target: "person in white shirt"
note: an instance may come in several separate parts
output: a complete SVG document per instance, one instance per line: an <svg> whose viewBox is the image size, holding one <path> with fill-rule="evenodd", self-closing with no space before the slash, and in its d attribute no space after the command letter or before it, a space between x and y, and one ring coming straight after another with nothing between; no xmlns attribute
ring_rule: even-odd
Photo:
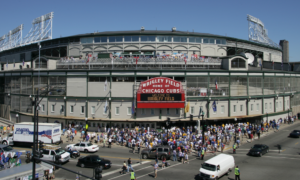
<svg viewBox="0 0 300 180"><path fill-rule="evenodd" d="M108 142L109 140L109 148L111 148L111 144L112 140L110 136Z"/></svg>
<svg viewBox="0 0 300 180"><path fill-rule="evenodd" d="M49 178L51 178L52 180L53 174L53 166L51 166L51 168L49 170Z"/></svg>

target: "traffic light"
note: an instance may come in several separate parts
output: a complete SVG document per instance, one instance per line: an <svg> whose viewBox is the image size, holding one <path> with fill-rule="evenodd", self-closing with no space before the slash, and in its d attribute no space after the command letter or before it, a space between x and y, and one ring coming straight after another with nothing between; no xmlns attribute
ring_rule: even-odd
<svg viewBox="0 0 300 180"><path fill-rule="evenodd" d="M102 177L102 173L101 175L102 171L102 167L96 167L95 170L95 178L96 180L100 180Z"/></svg>
<svg viewBox="0 0 300 180"><path fill-rule="evenodd" d="M44 149L44 142L43 141L39 141L39 147L40 151L42 149Z"/></svg>

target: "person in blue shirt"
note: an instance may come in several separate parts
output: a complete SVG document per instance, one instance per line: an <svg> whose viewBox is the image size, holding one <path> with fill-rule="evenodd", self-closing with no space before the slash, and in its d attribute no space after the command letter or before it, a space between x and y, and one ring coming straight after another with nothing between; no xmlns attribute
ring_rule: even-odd
<svg viewBox="0 0 300 180"><path fill-rule="evenodd" d="M100 141L100 137L98 133L97 135L97 143L101 142Z"/></svg>

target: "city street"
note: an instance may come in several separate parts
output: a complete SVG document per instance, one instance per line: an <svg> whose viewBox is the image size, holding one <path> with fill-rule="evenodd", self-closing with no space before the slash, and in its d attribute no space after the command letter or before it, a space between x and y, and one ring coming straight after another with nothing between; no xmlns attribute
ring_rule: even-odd
<svg viewBox="0 0 300 180"><path fill-rule="evenodd" d="M277 132L272 132L258 140L251 143L246 143L241 146L234 155L236 165L238 165L241 171L241 179L255 179L259 180L268 179L298 179L298 170L297 168L300 161L300 139L296 138L289 138L288 136L291 131L295 129L300 129L300 123L296 122L295 124L289 125ZM103 148L101 144L100 149L97 153L81 153L81 156L92 154L96 154L106 159L109 159L113 163L111 168L103 170L103 180L117 180L130 179L130 174L121 175L120 173L123 162L126 161L130 157L132 160L134 170L138 179L153 179L153 166L154 160L144 160L140 161L138 154L132 154L132 152L129 148L115 145L111 148ZM168 161L172 165L163 169L159 168L157 179L195 179L199 179L199 169L203 161L199 160L193 152L189 157L189 164L182 164L178 162ZM246 155L249 150L254 144L264 144L268 145L270 149L269 152L261 157L254 157ZM87 175L92 176L94 170L90 168L83 168L76 166L77 163L77 159L72 159L67 163L62 166ZM75 179L75 175L59 168L56 172L56 179ZM234 179L234 171L228 176L224 176L219 179ZM204 159L207 160L214 154L208 153ZM278 143L282 148L280 154L277 147ZM231 149L224 152L228 154L233 154ZM69 143L65 142L61 145L63 148ZM16 147L15 149L26 149L28 148ZM82 177L79 179L86 179Z"/></svg>

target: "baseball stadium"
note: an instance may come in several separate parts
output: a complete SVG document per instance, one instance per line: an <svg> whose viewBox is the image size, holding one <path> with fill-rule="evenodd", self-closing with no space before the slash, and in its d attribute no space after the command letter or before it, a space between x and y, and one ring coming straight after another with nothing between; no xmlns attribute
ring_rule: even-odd
<svg viewBox="0 0 300 180"><path fill-rule="evenodd" d="M33 25L51 23L51 29L42 31L36 37L32 35L22 38L19 33L23 29L22 25L0 38L0 59L1 63L0 80L0 116L14 122L32 122L35 113L34 104L38 102L37 111L39 122L56 122L61 123L63 127L67 124L78 125L88 123L91 130L99 128L124 127L132 128L136 126L141 126L159 129L163 127L168 119L175 125L182 126L199 126L203 120L208 124L216 124L230 122L247 122L260 123L275 119L284 118L297 114L300 109L300 94L297 89L300 88L300 63L289 63L289 49L287 40L281 40L278 45L269 39L263 23L255 17L248 15L247 19L249 24L249 40L198 32L179 31L174 27L169 30L148 30L142 26L139 30L123 31L96 32L52 39L52 24L53 12L33 21Z"/></svg>

